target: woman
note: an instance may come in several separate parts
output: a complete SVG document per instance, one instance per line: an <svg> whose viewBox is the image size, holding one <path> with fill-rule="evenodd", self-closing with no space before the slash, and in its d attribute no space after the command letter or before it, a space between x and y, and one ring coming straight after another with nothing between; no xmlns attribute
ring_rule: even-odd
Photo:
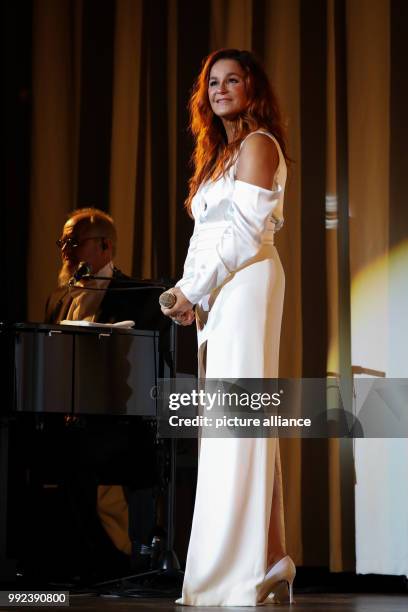
<svg viewBox="0 0 408 612"><path fill-rule="evenodd" d="M195 170L191 179L187 207L196 222L185 265L183 277L172 290L177 300L173 308L162 308L164 313L185 326L197 318L200 371L208 378L273 378L278 376L278 358L284 287L284 275L273 240L274 233L283 224L283 195L286 178L285 147L279 109L265 73L251 53L237 50L221 50L211 54L205 61L190 100L191 127L196 143L193 160ZM196 499L181 602L185 605L254 606L270 597L277 601L292 601L292 586L295 570L292 560L285 553L281 474L278 439L202 438L201 443Z"/></svg>

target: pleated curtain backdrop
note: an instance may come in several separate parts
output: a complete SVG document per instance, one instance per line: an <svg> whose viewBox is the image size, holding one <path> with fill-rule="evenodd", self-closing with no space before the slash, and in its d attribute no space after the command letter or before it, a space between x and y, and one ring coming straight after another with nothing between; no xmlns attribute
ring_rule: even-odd
<svg viewBox="0 0 408 612"><path fill-rule="evenodd" d="M405 2L385 0L207 0L197 3L186 0L33 0L32 149L28 274L28 319L41 321L46 296L54 288L59 262L54 242L70 209L92 204L112 213L118 226L119 242L116 263L123 271L141 277L179 277L193 223L184 212L192 142L188 130L187 98L204 56L218 47L252 48L262 59L280 99L288 129L288 150L292 159L286 193L285 228L276 238L286 275L286 296L281 342L280 373L283 378L325 377L328 372L350 375L352 365L370 365L368 329L361 330L361 285L357 282L362 269L382 257L378 294L390 307L402 296L390 292L386 281L390 247L403 249L408 232L402 230L401 209L390 196L390 155L396 158L402 136L390 128L402 114L402 104L390 104L393 66L403 61L390 51L397 22L390 18ZM285 492L287 547L297 564L328 566L334 571L355 569L354 449L348 440L281 440ZM389 310L380 312L382 344L390 337ZM395 174L406 194L407 172ZM400 341L394 333L392 351L400 351ZM385 371L389 363L381 361L370 366ZM368 509L360 507L357 522Z"/></svg>

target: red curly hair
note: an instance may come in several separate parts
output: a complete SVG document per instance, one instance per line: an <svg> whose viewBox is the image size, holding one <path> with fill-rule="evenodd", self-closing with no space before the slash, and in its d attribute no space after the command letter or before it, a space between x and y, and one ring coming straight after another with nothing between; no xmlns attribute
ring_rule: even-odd
<svg viewBox="0 0 408 612"><path fill-rule="evenodd" d="M190 119L190 128L196 142L191 161L194 168L194 172L189 182L189 192L185 205L191 215L191 201L202 183L210 179L215 180L225 173L233 163L242 141L250 132L260 129L270 132L278 140L284 156L288 160L285 141L285 132L277 99L266 74L262 66L252 53L244 50L230 49L222 49L212 53L204 59L201 71L194 85L189 103ZM231 59L238 62L245 74L245 83L248 100L247 109L236 118L236 138L228 144L225 130L221 119L214 114L210 105L208 94L208 83L212 66L221 59Z"/></svg>

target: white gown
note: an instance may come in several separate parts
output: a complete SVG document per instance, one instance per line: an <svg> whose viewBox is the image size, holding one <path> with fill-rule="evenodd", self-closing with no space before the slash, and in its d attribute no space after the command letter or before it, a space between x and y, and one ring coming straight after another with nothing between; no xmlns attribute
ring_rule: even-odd
<svg viewBox="0 0 408 612"><path fill-rule="evenodd" d="M274 231L283 223L283 199L286 176L285 160L276 138L263 132L275 141L279 154L279 165L270 191L235 179L236 163L218 181L205 183L195 195L192 205L195 227L185 265L183 278L177 284L189 300L196 305L199 357L200 362L206 342L206 363L205 374L207 378L273 378L278 376L279 343L284 291L284 274L273 240ZM199 466L195 505L182 596L176 603L197 606L255 606L258 602L258 590L270 565L285 555L281 470L278 439L269 438L246 439L242 438L215 439L203 437L200 444Z"/></svg>

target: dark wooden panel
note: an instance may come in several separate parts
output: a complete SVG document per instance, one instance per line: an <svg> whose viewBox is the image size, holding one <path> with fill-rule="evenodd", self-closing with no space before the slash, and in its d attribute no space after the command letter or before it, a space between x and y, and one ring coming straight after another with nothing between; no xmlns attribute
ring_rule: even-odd
<svg viewBox="0 0 408 612"><path fill-rule="evenodd" d="M111 155L113 64L114 28L115 20L115 5L113 0L87 0L83 5L82 41L81 90L80 133L77 206L92 205L107 211L109 206L110 163Z"/></svg>
<svg viewBox="0 0 408 612"><path fill-rule="evenodd" d="M301 39L300 44L301 66L301 199L302 208L301 225L302 238L301 255L302 275L301 279L302 293L303 364L302 368L304 377L321 377L326 375L327 337L326 254L325 217L326 174L326 1L316 0L311 3L306 0L301 1Z"/></svg>
<svg viewBox="0 0 408 612"><path fill-rule="evenodd" d="M312 3L302 0L300 6L300 46L301 68L300 88L301 106L301 200L302 207L301 222L301 269L303 350L302 371L304 377L326 377L327 341L326 251L325 216L326 176L326 57L327 48L326 1L316 0ZM324 563L328 558L328 485L327 462L327 440L302 440L302 455L302 536L305 564L315 565ZM318 501L310 497L310 491L320 491ZM321 407L325 406L326 398L323 392L320 399Z"/></svg>
<svg viewBox="0 0 408 612"><path fill-rule="evenodd" d="M188 116L187 105L193 84L199 73L202 61L209 52L210 4L208 0L204 2L192 2L188 0L179 0L178 5L178 25L177 72L178 92L177 125L177 199L178 212L176 236L176 264L177 274L181 275L189 239L192 233L193 226L183 208L183 204L188 192L188 180L191 175L190 159L193 148L193 143L188 131Z"/></svg>
<svg viewBox="0 0 408 612"><path fill-rule="evenodd" d="M390 4L391 13L390 18L391 31L390 36L390 50L391 54L390 61L391 72L390 87L390 222L389 226L390 248L408 238L408 207L407 203L408 185L408 124L406 119L408 104L408 81L406 76L407 70L408 44L408 3L404 0L393 0Z"/></svg>

